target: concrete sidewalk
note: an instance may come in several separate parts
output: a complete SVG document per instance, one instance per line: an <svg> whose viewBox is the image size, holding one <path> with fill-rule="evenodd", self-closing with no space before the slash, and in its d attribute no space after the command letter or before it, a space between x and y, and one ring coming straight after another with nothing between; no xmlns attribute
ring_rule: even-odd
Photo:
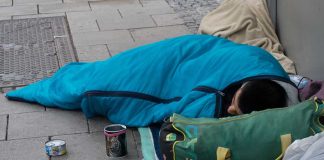
<svg viewBox="0 0 324 160"><path fill-rule="evenodd" d="M184 23L184 22L164 0L111 0L99 1L75 0L0 0L0 20L13 19L43 17L62 16L66 16L69 24L77 54L80 61L91 61L102 60L112 56L124 50L132 48L141 45L171 37L182 35L190 33ZM56 109L52 109L37 105L17 102L12 102L5 99L4 94L7 90L2 90L0 96L0 159L7 160L37 160L41 159L94 160L107 159L105 148L105 144L104 137L102 133L103 127L110 123L103 118L86 119L80 111L65 111ZM67 145L68 154L60 157L55 157L49 158L45 153L44 143L50 139L62 139L66 141ZM142 159L140 147L140 141L137 129L130 129L127 133L129 155L122 159Z"/></svg>

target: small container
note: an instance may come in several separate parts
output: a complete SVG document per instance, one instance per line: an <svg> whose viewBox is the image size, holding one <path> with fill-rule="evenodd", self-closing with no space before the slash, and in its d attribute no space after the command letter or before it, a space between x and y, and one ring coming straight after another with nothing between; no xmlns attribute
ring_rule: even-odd
<svg viewBox="0 0 324 160"><path fill-rule="evenodd" d="M122 157L127 155L127 150L126 131L127 129L125 125L117 124L111 124L113 125L109 125L104 128L104 132L106 143L106 153L108 157Z"/></svg>
<svg viewBox="0 0 324 160"><path fill-rule="evenodd" d="M63 155L67 152L66 149L66 145L65 141L57 139L55 140L47 141L45 144L45 149L48 156L58 156Z"/></svg>
<svg viewBox="0 0 324 160"><path fill-rule="evenodd" d="M301 89L305 87L311 80L309 78L298 75L289 75L291 81L296 85L298 89Z"/></svg>

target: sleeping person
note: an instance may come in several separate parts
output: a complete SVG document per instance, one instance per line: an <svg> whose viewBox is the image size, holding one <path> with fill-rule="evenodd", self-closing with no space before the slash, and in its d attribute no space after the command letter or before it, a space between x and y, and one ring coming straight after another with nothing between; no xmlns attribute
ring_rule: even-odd
<svg viewBox="0 0 324 160"><path fill-rule="evenodd" d="M88 118L98 115L104 116L113 123L119 123L131 126L147 126L153 123L162 122L164 118L176 113L189 117L213 117L217 118L231 114L241 114L269 108L282 107L298 102L298 96L297 89L281 66L273 56L266 51L257 47L235 43L226 39L207 35L186 35L157 42L125 51L106 60L89 63L71 63L61 68L51 77L7 93L6 97L11 100L17 100L31 102L36 102L47 107L51 107L72 110L81 109Z"/></svg>

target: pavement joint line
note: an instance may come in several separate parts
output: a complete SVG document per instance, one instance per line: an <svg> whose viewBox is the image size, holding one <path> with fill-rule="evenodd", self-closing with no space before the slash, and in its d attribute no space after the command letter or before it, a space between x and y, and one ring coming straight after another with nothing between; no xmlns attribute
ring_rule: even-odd
<svg viewBox="0 0 324 160"><path fill-rule="evenodd" d="M141 0L138 0L138 1L142 7L144 7L143 2L142 4Z"/></svg>
<svg viewBox="0 0 324 160"><path fill-rule="evenodd" d="M10 115L15 115L13 114L17 115L20 114L31 113L42 112L44 111L29 111L31 112L26 112L14 113L10 113ZM6 114L0 114L1 115L8 115Z"/></svg>
<svg viewBox="0 0 324 160"><path fill-rule="evenodd" d="M87 131L85 132L74 133L60 134L54 135L44 136L30 137L18 138L8 139L7 141L22 140L29 139L40 138L44 138L51 137L50 141L51 139L52 141L52 137L63 136L76 135L87 134L91 134L87 132Z"/></svg>
<svg viewBox="0 0 324 160"><path fill-rule="evenodd" d="M106 44L108 52L110 57L112 57L112 55L108 45L110 44Z"/></svg>
<svg viewBox="0 0 324 160"><path fill-rule="evenodd" d="M31 137L21 138L11 139L5 140L9 142L10 141L23 140L33 139L40 138L47 138L47 136L41 136L37 137Z"/></svg>
<svg viewBox="0 0 324 160"><path fill-rule="evenodd" d="M174 26L183 26L188 27L184 24L174 24L170 25L160 26L146 27L140 27L134 28L122 29L118 29L104 30L100 30L103 31L113 31L126 30L130 30L134 31L140 29L145 29L156 28L160 28ZM96 32L98 31L94 31L92 32ZM85 32L83 33L87 33L89 32ZM84 32L79 32L82 33ZM100 44L95 44L98 45Z"/></svg>
<svg viewBox="0 0 324 160"><path fill-rule="evenodd" d="M129 28L127 29L114 29L102 30L100 30L105 32L106 31L124 31L130 29L141 29L139 28ZM79 32L82 33L89 33L87 32ZM92 32L98 32L96 31L89 31ZM154 28L153 26L152 28ZM98 45L97 43L96 45ZM143 26L143 28L144 28L144 27ZM100 32L100 31L99 30L99 32Z"/></svg>
<svg viewBox="0 0 324 160"><path fill-rule="evenodd" d="M183 24L173 24L171 25L162 26L148 27L134 28L130 28L135 30L136 29L142 29L155 28L161 28L173 26L186 26Z"/></svg>
<svg viewBox="0 0 324 160"><path fill-rule="evenodd" d="M67 16L67 12L64 12L65 16L64 16L66 23L66 27L70 36L72 37L70 38L72 50L73 50L75 54L74 55L76 62L79 62L79 58L77 53L76 46L74 43L73 36L71 30L72 32ZM61 68L61 66L58 67Z"/></svg>
<svg viewBox="0 0 324 160"><path fill-rule="evenodd" d="M131 33L135 31L134 29L128 29L128 31L134 43L135 41L135 39L133 34Z"/></svg>
<svg viewBox="0 0 324 160"><path fill-rule="evenodd" d="M107 44L104 44L104 45L106 48L108 52L109 57L113 57L112 56L111 52Z"/></svg>
<svg viewBox="0 0 324 160"><path fill-rule="evenodd" d="M101 29L99 25L97 18L95 21L97 26L99 30L100 32L101 30Z"/></svg>
<svg viewBox="0 0 324 160"><path fill-rule="evenodd" d="M10 16L12 17L12 20L23 19L30 19L29 17L25 18L26 17L18 17L21 16L36 16L32 18L36 18L37 19L42 18L57 17L61 16L59 15L52 15L56 13L37 13L35 14L19 14ZM37 16L42 16L43 15L44 17L35 17ZM65 13L64 15L66 15ZM15 18L17 19L14 19Z"/></svg>
<svg viewBox="0 0 324 160"><path fill-rule="evenodd" d="M6 130L5 141L9 140L8 139L8 135L9 121L9 115L8 113L6 117L7 121L6 126Z"/></svg>
<svg viewBox="0 0 324 160"><path fill-rule="evenodd" d="M151 14L150 16L152 20L156 26L159 26Z"/></svg>
<svg viewBox="0 0 324 160"><path fill-rule="evenodd" d="M87 129L89 134L90 134L90 130L89 119L85 119L87 120Z"/></svg>
<svg viewBox="0 0 324 160"><path fill-rule="evenodd" d="M91 44L90 46L104 45L108 44L106 43L100 43L96 44ZM87 45L80 45L76 44L77 47L83 47ZM86 31L85 33L87 33ZM81 33L82 33L82 32L81 31Z"/></svg>
<svg viewBox="0 0 324 160"><path fill-rule="evenodd" d="M123 19L123 16L119 9L117 9L117 11L122 19Z"/></svg>
<svg viewBox="0 0 324 160"><path fill-rule="evenodd" d="M90 4L90 1L87 1L88 5L89 5L90 11L94 11L93 10ZM62 0L62 1L63 1L64 0Z"/></svg>
<svg viewBox="0 0 324 160"><path fill-rule="evenodd" d="M101 132L103 131L94 131L92 132L90 133L92 134Z"/></svg>
<svg viewBox="0 0 324 160"><path fill-rule="evenodd" d="M85 132L71 133L63 134L55 135L51 135L51 137L53 137L56 136L54 137L58 136L62 136L75 135L87 134L91 134L87 132L89 131L87 131Z"/></svg>

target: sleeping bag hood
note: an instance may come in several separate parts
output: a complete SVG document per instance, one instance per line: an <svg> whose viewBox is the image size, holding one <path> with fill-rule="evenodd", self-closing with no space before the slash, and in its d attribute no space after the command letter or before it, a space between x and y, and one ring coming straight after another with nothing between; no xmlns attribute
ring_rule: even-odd
<svg viewBox="0 0 324 160"><path fill-rule="evenodd" d="M106 60L89 63L71 63L61 68L51 77L10 92L5 95L9 99L36 102L45 106L72 110L81 109L88 118L97 115L103 115L113 123L119 123L131 126L146 126L152 123L160 122L165 118L177 113L187 117L212 117L221 111L223 91L221 90L234 83L242 83L251 79L272 79L282 84L288 93L290 105L298 101L297 89L281 66L269 53L260 48L242 44L238 44L222 38L206 35L188 35L169 39L128 50Z"/></svg>

